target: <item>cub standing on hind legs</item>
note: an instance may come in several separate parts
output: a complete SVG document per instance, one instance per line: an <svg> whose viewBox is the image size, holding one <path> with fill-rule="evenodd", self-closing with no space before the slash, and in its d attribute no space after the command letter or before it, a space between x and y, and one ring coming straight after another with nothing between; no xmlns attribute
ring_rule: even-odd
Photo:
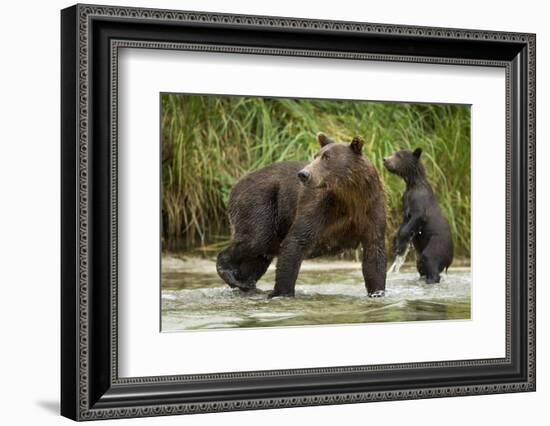
<svg viewBox="0 0 550 426"><path fill-rule="evenodd" d="M413 152L406 149L401 149L389 157L384 157L384 165L388 171L403 178L406 183L406 190L403 196L403 214L404 220L395 237L394 244L395 255L403 255L411 239L416 250L417 264L417 269L420 275L426 278L427 284L440 282L440 273L449 267L453 258L453 245L450 227L439 206L420 159L422 150L418 148Z"/></svg>
<svg viewBox="0 0 550 426"><path fill-rule="evenodd" d="M217 271L221 278L230 286L246 291L255 288L257 282L267 269L273 258L278 256L274 289L270 296L294 296L296 279L303 259L337 254L347 249L354 249L361 245L363 249L362 269L368 295L372 297L384 296L386 272L384 237L386 222L383 188L377 172L372 164L362 153L363 140L356 136L350 144L336 143L321 132L316 136L320 146L320 151L312 162L285 161L274 163L250 173L241 178L231 191L228 210L232 231L232 242L228 248L219 253L217 260Z"/></svg>

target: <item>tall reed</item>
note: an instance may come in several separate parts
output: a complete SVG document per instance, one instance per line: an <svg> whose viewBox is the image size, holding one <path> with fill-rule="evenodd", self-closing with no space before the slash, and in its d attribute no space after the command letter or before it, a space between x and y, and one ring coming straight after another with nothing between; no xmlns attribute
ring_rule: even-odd
<svg viewBox="0 0 550 426"><path fill-rule="evenodd" d="M320 130L342 141L349 141L355 134L365 137L364 154L368 156L381 174L386 192L388 225L386 238L389 251L392 238L401 220L401 196L404 190L404 183L383 168L382 159L401 147L423 149L422 158L437 197L451 225L457 255L468 258L470 253L470 112L469 106L370 102L215 96L194 96L171 94L163 94L161 99L162 161L162 193L163 247L170 250L202 249L215 251L228 242L229 234L226 206L231 189L238 179L246 173L276 161L310 159L319 149L314 135Z"/></svg>

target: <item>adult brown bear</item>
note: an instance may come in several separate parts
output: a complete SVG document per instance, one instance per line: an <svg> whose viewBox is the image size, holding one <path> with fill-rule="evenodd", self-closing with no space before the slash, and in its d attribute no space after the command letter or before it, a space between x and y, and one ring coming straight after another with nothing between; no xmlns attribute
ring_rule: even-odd
<svg viewBox="0 0 550 426"><path fill-rule="evenodd" d="M217 260L217 272L228 285L246 291L254 288L259 278L264 274L274 257L278 256L274 289L269 296L294 296L295 284L303 258L337 254L347 249L356 249L360 243L363 249L362 269L368 296L384 296L386 273L385 248L384 238L386 222L384 192L378 173L372 164L362 153L363 140L356 136L350 144L336 143L324 134L320 133L316 136L321 148L312 162L285 161L275 163L245 175L235 186L230 194L229 207L229 217L232 231L232 243L228 248L219 253Z"/></svg>

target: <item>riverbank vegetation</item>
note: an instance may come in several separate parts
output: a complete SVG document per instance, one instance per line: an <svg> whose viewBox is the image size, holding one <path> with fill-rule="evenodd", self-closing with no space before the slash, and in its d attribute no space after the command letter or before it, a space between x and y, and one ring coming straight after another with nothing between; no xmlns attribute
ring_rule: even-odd
<svg viewBox="0 0 550 426"><path fill-rule="evenodd" d="M382 158L403 147L413 149L420 146L423 150L422 159L439 202L451 225L457 257L470 258L470 110L468 106L345 101L216 96L196 96L162 94L161 101L162 172L162 227L163 249L171 251L190 250L214 254L230 241L226 207L231 188L244 174L276 161L311 159L318 150L315 134L320 130L342 141L350 141L353 136L360 135L365 139L364 154L369 157L381 175L386 192L388 226L386 238L389 254L392 239L401 221L401 197L405 186L401 179L389 174L382 165Z"/></svg>

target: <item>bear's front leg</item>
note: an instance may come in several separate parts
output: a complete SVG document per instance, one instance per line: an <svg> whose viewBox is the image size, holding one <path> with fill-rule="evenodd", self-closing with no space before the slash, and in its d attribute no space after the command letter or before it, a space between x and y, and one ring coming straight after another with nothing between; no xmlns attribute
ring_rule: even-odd
<svg viewBox="0 0 550 426"><path fill-rule="evenodd" d="M274 289L269 295L269 298L282 296L283 297L293 297L295 293L295 284L304 255L304 250L300 243L294 239L285 239L282 245L280 253L277 260L275 284Z"/></svg>
<svg viewBox="0 0 550 426"><path fill-rule="evenodd" d="M386 265L385 244L384 239L382 236L378 242L369 243L369 242L363 244L363 253L362 270L367 291L368 297L382 297L385 295L386 277Z"/></svg>
<svg viewBox="0 0 550 426"><path fill-rule="evenodd" d="M288 297L293 297L295 292L295 285L301 264L305 256L306 251L311 245L315 238L316 232L311 224L303 223L294 224L281 245L277 261L275 284L274 289L269 295L270 298L279 296Z"/></svg>

